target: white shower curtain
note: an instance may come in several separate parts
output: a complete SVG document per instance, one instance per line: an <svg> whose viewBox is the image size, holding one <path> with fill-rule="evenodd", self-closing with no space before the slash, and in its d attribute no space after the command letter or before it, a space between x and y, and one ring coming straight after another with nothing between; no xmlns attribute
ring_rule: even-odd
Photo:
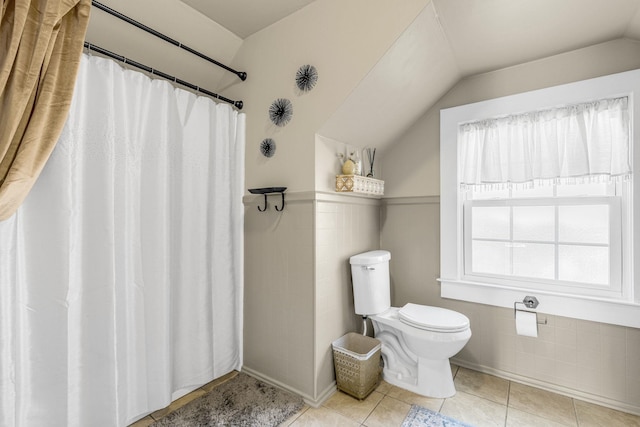
<svg viewBox="0 0 640 427"><path fill-rule="evenodd" d="M112 60L83 56L70 114L59 142L34 189L16 215L0 224L0 426L124 426L196 387L242 366L242 293L244 137L245 117L225 104L218 104L134 71L124 70Z"/></svg>

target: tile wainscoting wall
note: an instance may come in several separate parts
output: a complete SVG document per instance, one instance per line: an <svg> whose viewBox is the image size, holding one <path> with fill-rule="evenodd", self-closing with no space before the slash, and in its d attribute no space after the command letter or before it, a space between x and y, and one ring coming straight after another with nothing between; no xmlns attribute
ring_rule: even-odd
<svg viewBox="0 0 640 427"><path fill-rule="evenodd" d="M555 316L546 316L549 324L540 327L538 338L516 336L512 310L508 309L439 298L439 197L402 198L377 200L359 196L312 192L287 193L284 212L277 212L272 205L280 205L280 195L269 196L270 206L266 212L259 212L256 207L264 202L262 196L246 196L245 201L245 298L244 321L244 370L301 395L313 406L318 406L335 388L331 342L349 331L360 331L361 321L354 315L349 260L352 254L380 248L391 251L392 305L399 306L409 302L447 307L462 312L471 319L473 335L469 343L454 361L463 366L640 415L640 330Z"/></svg>
<svg viewBox="0 0 640 427"><path fill-rule="evenodd" d="M310 405L317 406L335 390L331 342L350 331L360 331L360 322L354 312L349 261L350 255L379 248L380 212L380 201L372 198L320 192L285 193L286 204L283 212L276 212L274 205L280 206L280 195L269 196L269 206L266 212L259 212L256 206L264 204L263 196L245 196L245 294L244 317L244 370L303 396Z"/></svg>
<svg viewBox="0 0 640 427"><path fill-rule="evenodd" d="M473 336L465 348L455 357L454 362L460 365L636 414L640 414L640 329L623 327L556 316L540 315L547 318L548 324L540 327L538 339L516 335L513 313L511 309L444 299L440 297L440 287L436 279L439 275L439 226L440 208L438 196L409 198L385 199L381 208L381 247L391 252L392 305L401 306L409 302L446 307L463 313L470 318Z"/></svg>
<svg viewBox="0 0 640 427"><path fill-rule="evenodd" d="M283 212L276 211L274 207L281 205L280 194L268 195L269 204L266 212L259 212L256 206L264 204L264 196L250 196L245 198L244 321L244 368L270 382L279 384L308 398L313 397L314 299L314 246L313 202L286 194L285 205Z"/></svg>

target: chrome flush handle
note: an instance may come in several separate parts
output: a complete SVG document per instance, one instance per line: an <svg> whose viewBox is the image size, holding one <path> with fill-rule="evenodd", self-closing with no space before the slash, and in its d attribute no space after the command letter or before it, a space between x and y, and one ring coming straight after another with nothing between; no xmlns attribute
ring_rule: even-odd
<svg viewBox="0 0 640 427"><path fill-rule="evenodd" d="M375 267L369 266L363 266L363 270L364 269L368 271L374 271L375 269Z"/></svg>

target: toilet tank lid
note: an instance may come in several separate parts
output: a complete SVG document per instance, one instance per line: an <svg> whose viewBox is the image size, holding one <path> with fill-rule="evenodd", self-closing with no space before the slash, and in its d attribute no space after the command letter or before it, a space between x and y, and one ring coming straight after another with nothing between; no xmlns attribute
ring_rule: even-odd
<svg viewBox="0 0 640 427"><path fill-rule="evenodd" d="M355 255L350 257L350 265L367 265L385 262L390 260L390 252L385 250L375 250Z"/></svg>

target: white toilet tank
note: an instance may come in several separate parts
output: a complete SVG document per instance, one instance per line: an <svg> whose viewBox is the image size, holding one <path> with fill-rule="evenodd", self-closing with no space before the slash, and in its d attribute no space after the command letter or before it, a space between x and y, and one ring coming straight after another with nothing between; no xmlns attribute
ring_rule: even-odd
<svg viewBox="0 0 640 427"><path fill-rule="evenodd" d="M383 250L376 250L355 255L350 258L354 297L355 313L361 315L372 315L384 312L390 308L390 292L389 269L390 252Z"/></svg>

